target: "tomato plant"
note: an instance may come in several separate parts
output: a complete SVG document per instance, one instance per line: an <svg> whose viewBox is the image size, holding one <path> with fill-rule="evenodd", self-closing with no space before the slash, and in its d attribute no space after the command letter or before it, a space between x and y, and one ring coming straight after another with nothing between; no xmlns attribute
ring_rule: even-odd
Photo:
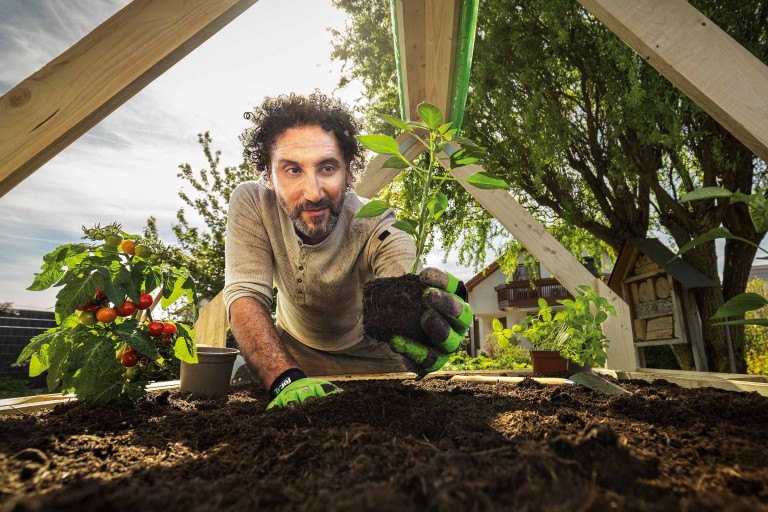
<svg viewBox="0 0 768 512"><path fill-rule="evenodd" d="M133 302L129 301L124 301L121 305L115 308L118 316L125 317L131 316L137 309L137 304Z"/></svg>
<svg viewBox="0 0 768 512"><path fill-rule="evenodd" d="M91 405L135 403L145 392L151 374L159 373L155 367L166 368L175 358L191 363L197 362L193 329L181 322L175 322L176 331L169 344L149 335L146 321L152 322L153 295L158 296L159 304L165 309L177 301L184 299L190 303L193 320L197 318L197 299L194 282L186 268L168 265L170 249L155 240L124 232L117 223L103 227L83 228L85 242L61 245L44 256L42 266L29 289L34 291L57 287L55 310L56 326L33 338L18 357L17 362L29 360L29 376L37 376L47 371L47 382L50 392L60 387L62 393L75 393L79 401ZM156 258L144 259L136 257L120 246L124 239L146 246ZM135 314L141 306L143 319ZM152 364L153 372L144 371ZM157 322L162 334L163 323Z"/></svg>
<svg viewBox="0 0 768 512"><path fill-rule="evenodd" d="M122 242L121 247L123 251L127 254L132 256L135 255L136 242L132 240L126 240Z"/></svg>
<svg viewBox="0 0 768 512"><path fill-rule="evenodd" d="M100 322L107 323L111 323L117 318L118 314L117 309L109 307L105 307L99 309L96 313L96 319Z"/></svg>
<svg viewBox="0 0 768 512"><path fill-rule="evenodd" d="M149 308L153 303L153 299L150 294L142 293L139 298L139 301L137 307L140 310L145 310Z"/></svg>
<svg viewBox="0 0 768 512"><path fill-rule="evenodd" d="M162 322L154 321L156 322L150 322L147 327L148 332L150 337L154 337L158 336L163 333L164 326Z"/></svg>

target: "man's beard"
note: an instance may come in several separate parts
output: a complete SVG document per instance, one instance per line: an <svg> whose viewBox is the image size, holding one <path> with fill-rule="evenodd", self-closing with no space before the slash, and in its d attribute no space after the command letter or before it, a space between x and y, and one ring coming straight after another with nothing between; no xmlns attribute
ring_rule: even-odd
<svg viewBox="0 0 768 512"><path fill-rule="evenodd" d="M336 225L343 206L346 191L342 190L341 197L336 205L331 200L326 197L317 202L307 201L298 205L292 210L279 194L277 195L279 204L290 218L294 224L299 233L310 239L325 238L330 234ZM329 208L328 220L323 224L311 225L304 221L301 214L304 210L314 208Z"/></svg>

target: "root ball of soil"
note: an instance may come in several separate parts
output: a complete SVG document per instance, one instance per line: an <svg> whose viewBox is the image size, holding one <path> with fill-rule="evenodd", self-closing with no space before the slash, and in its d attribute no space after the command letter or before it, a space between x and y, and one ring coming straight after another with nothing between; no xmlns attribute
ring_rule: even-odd
<svg viewBox="0 0 768 512"><path fill-rule="evenodd" d="M422 312L421 297L426 286L420 282L419 277L412 274L407 274L400 277L392 278L379 278L366 284L363 293L363 325L367 334L374 338L383 342L388 342L395 333L426 343L429 339L422 329L420 323Z"/></svg>

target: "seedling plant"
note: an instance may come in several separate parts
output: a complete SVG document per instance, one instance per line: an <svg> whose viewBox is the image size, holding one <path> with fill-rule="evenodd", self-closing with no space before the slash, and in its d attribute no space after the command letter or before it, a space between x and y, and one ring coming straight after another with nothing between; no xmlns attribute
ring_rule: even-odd
<svg viewBox="0 0 768 512"><path fill-rule="evenodd" d="M194 282L186 268L168 265L170 249L159 242L122 231L121 226L115 223L104 227L83 228L85 242L61 245L43 257L44 263L29 289L35 291L58 287L55 308L56 326L33 338L20 354L17 362L29 361L29 374L34 377L47 371L47 385L51 393L60 386L63 394L74 393L81 402L91 405L135 403L145 392L149 381L162 375L173 358L192 363L197 363L193 329L183 323L163 322L152 318L152 308L159 303L164 310L184 296L192 308L193 318L197 318L197 300Z"/></svg>
<svg viewBox="0 0 768 512"><path fill-rule="evenodd" d="M444 123L444 116L437 107L426 102L418 105L417 110L422 121L404 121L388 115L379 115L382 120L398 129L411 134L426 150L426 167L408 159L401 153L397 140L391 136L376 134L356 137L365 148L380 154L389 155L381 167L408 170L418 175L421 183L421 192L417 198L420 205L418 219L400 214L394 226L410 234L414 239L416 246L416 257L410 273L415 273L419 265L426 246L427 240L433 228L449 207L449 198L441 189L446 181L458 181L449 173L453 168L480 163L486 149L479 146L470 140L459 136L458 129L452 127L452 123ZM491 173L483 171L474 174L464 181L480 189L508 189L509 185L501 178ZM363 218L380 215L389 208L398 209L379 198L369 202L357 213L356 217ZM438 156L451 141L462 145L461 149L450 155L450 165L447 169L440 163Z"/></svg>

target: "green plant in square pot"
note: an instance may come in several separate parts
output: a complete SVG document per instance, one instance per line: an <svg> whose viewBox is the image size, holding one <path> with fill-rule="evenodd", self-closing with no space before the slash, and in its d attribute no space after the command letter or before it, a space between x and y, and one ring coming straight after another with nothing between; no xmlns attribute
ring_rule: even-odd
<svg viewBox="0 0 768 512"><path fill-rule="evenodd" d="M55 312L56 326L33 338L18 357L17 362L29 361L29 374L34 377L47 371L47 384L51 393L60 386L63 394L74 393L80 402L90 405L107 405L134 404L146 391L146 384L164 375L173 358L189 363L197 362L193 329L181 322L162 322L152 317L152 310L159 302L165 310L184 296L191 308L193 319L197 317L197 300L194 282L187 269L170 265L170 249L156 240L124 232L118 223L103 227L83 228L85 242L61 245L43 257L44 263L29 290L43 290L52 287L60 288L56 297Z"/></svg>
<svg viewBox="0 0 768 512"><path fill-rule="evenodd" d="M358 136L360 143L369 150L388 156L382 167L389 169L396 168L412 174L419 184L416 200L418 206L412 214L380 199L372 200L362 207L355 217L362 218L378 216L391 208L397 213L397 220L392 226L410 234L415 241L416 255L410 273L400 277L378 278L365 286L363 301L363 323L365 331L374 338L386 342L398 334L420 342L428 342L428 337L421 327L422 314L421 310L422 296L427 287L415 273L419 267L431 233L450 205L451 200L442 189L447 181L458 181L449 173L454 168L479 163L486 149L458 135L458 130L450 123L444 123L444 116L437 107L428 103L423 103L416 107L421 120L408 122L386 115L381 115L382 120L402 131L410 134L425 148L425 157L421 160L411 161L402 154L396 139L386 135L375 134ZM491 173L482 171L474 174L464 181L481 189L509 189L508 183ZM450 165L444 167L438 158L439 154L447 149L450 142L461 144L462 148L450 155Z"/></svg>

